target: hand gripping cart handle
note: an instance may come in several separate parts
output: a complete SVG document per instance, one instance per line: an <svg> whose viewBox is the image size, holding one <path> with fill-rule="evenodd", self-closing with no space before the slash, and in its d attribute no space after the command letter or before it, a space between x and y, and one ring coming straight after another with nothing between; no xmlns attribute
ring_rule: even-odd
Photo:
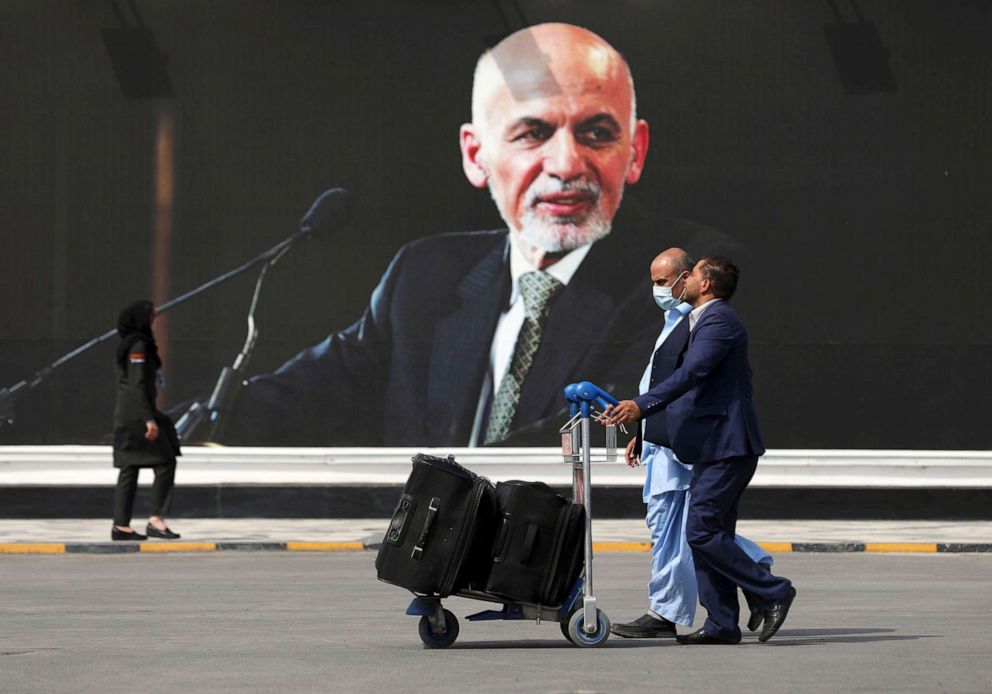
<svg viewBox="0 0 992 694"><path fill-rule="evenodd" d="M610 634L610 619L598 607L593 591L593 547L591 521L592 516L590 478L592 457L591 436L591 419L596 413L595 407L605 408L617 402L610 394L588 382L572 383L563 390L569 405L570 418L560 430L564 462L572 465L573 502L584 506L584 574L578 576L560 605L545 605L510 599L479 590L464 589L457 592L456 596L495 603L502 603L501 610L485 610L465 617L469 621L510 620L558 621L563 635L576 646L589 647L604 646ZM429 648L446 648L455 642L459 632L458 621L454 614L442 607L440 596L421 595L414 598L407 610L407 614L421 617L419 632L424 645ZM606 427L605 454L594 461L612 462L616 460L616 428L611 425Z"/></svg>

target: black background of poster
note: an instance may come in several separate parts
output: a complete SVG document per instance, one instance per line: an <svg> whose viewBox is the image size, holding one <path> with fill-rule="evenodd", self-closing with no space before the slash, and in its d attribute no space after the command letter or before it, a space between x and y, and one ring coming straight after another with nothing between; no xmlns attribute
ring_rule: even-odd
<svg viewBox="0 0 992 694"><path fill-rule="evenodd" d="M823 30L838 19L827 2L682 0L661 3L519 2L526 22L565 21L587 26L621 49L633 68L640 115L651 123L651 145L644 179L628 190L626 203L725 232L748 249L737 304L748 326L759 412L769 448L982 449L992 446L988 417L992 335L988 265L992 252L992 19L988 1L862 2L861 8L888 48L896 93L846 94ZM358 317L383 270L401 243L437 232L502 226L487 193L471 189L461 172L456 130L468 118L473 64L488 40L519 27L512 5L468 2L263 2L182 0L138 5L168 59L176 127L176 181L170 278L173 297L287 237L317 193L336 184L350 189L357 210L351 230L294 250L271 274L258 313L261 335L250 372L265 371ZM5 303L0 334L0 384L8 386L113 325L120 306L150 294L155 122L161 102L123 97L99 31L118 24L109 2L11 0L0 5L0 127L0 282ZM70 363L17 404L18 423L0 430L0 443L92 443L110 430L113 396L112 341ZM168 315L166 407L206 391L242 344L253 277L244 276Z"/></svg>

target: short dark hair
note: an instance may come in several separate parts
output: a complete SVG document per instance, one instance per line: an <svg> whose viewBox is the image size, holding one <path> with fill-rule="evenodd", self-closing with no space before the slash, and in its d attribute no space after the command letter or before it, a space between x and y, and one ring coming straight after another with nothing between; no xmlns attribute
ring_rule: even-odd
<svg viewBox="0 0 992 694"><path fill-rule="evenodd" d="M691 274L691 273L697 263L687 254L682 254L677 256L673 263L673 268L678 274L687 273Z"/></svg>
<svg viewBox="0 0 992 694"><path fill-rule="evenodd" d="M736 265L728 258L717 256L708 256L701 259L701 273L706 279L710 280L713 292L718 297L728 301L736 291L739 277L739 271Z"/></svg>

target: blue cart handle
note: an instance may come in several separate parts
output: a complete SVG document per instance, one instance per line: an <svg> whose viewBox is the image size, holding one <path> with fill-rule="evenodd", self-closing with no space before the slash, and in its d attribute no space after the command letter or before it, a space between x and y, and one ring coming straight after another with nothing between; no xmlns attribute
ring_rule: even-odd
<svg viewBox="0 0 992 694"><path fill-rule="evenodd" d="M575 416L580 410L583 416L589 416L590 404L595 401L604 411L608 405L617 405L619 401L609 393L589 381L568 384L564 389L565 398L569 401L570 416Z"/></svg>

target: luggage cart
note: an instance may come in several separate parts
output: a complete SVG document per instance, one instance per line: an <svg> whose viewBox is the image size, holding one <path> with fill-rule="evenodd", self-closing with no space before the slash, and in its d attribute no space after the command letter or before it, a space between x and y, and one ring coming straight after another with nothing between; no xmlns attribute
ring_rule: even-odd
<svg viewBox="0 0 992 694"><path fill-rule="evenodd" d="M606 613L599 609L594 591L591 489L591 465L593 461L591 441L591 419L596 413L595 405L603 409L618 402L611 395L591 383L584 381L567 385L563 391L569 404L569 419L559 430L564 462L572 466L573 501L585 507L584 567L561 605L550 606L509 600L493 594L474 590L459 590L454 596L502 604L501 610L486 610L466 616L467 621L526 620L558 622L563 636L580 648L603 646L609 638L611 623ZM454 614L442 606L440 596L416 596L406 610L406 615L421 616L418 632L426 648L446 648L455 642L459 633L459 624ZM594 462L616 462L616 427L610 424L606 429L605 454Z"/></svg>

